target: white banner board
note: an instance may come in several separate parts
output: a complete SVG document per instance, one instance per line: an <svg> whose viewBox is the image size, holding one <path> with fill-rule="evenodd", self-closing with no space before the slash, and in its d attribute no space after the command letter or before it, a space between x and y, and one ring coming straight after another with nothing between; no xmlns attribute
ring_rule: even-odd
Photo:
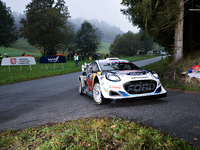
<svg viewBox="0 0 200 150"><path fill-rule="evenodd" d="M6 66L21 65L36 65L36 62L34 57L11 57L9 58L3 58L1 64L1 66Z"/></svg>

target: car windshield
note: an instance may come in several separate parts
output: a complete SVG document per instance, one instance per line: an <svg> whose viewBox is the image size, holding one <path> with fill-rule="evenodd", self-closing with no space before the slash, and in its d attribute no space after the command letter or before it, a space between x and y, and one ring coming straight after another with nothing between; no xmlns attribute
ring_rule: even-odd
<svg viewBox="0 0 200 150"><path fill-rule="evenodd" d="M118 62L110 61L112 62L108 62L100 63L100 66L103 71L107 71L118 70L136 70L141 69L134 64L130 62Z"/></svg>

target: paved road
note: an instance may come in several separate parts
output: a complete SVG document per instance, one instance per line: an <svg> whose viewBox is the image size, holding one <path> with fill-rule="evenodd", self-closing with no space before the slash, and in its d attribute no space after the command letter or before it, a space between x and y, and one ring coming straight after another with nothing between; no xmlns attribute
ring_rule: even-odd
<svg viewBox="0 0 200 150"><path fill-rule="evenodd" d="M139 61L135 61L134 64L135 64L139 67L144 67L142 66L148 65L152 63L154 63L162 59L162 57L163 57L163 60L166 56L159 56L159 57L152 58L144 60Z"/></svg>
<svg viewBox="0 0 200 150"><path fill-rule="evenodd" d="M77 79L80 73L80 72L52 77L8 85L0 86L0 130L12 128L15 129L20 129L45 124L51 122L62 122L66 120L74 120L83 117L108 116L117 116L123 118L129 118L137 122L144 123L177 137L182 138L200 147L200 98L200 93L191 93L183 91L178 91L168 90L168 97L162 98L163 99L133 100L124 102L112 103L105 105L97 105L92 98L85 95L82 96L78 94L78 84ZM199 139L197 141L193 138Z"/></svg>

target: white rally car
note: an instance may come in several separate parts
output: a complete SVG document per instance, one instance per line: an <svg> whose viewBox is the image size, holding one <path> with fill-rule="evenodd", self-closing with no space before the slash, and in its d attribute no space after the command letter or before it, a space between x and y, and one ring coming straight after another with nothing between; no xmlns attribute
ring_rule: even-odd
<svg viewBox="0 0 200 150"><path fill-rule="evenodd" d="M80 95L85 94L92 96L96 103L101 104L105 103L111 100L115 100L128 98L149 97L154 97L159 98L167 96L167 92L162 86L159 78L157 74L153 71L149 71L141 69L131 62L126 60L122 60L117 58L109 58L101 60L96 60L93 62L88 64L82 65L82 75L78 76L79 90Z"/></svg>

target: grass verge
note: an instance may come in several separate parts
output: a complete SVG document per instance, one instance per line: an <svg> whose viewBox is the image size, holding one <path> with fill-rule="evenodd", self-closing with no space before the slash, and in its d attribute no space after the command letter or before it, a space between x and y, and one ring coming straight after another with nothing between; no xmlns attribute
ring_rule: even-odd
<svg viewBox="0 0 200 150"><path fill-rule="evenodd" d="M129 120L124 120L115 117L111 118L107 117L100 117L102 118L79 119L81 120L70 121L62 123L45 125L40 127L29 128L24 130L11 130L4 132L0 132L0 149L39 149L43 150L50 149L96 149L94 150L104 149L106 150L111 149L115 150L120 149L134 149L138 150L145 149L152 149L189 150L199 150L199 148L185 142L184 140L175 138L168 134L162 133L158 130L135 123Z"/></svg>
<svg viewBox="0 0 200 150"><path fill-rule="evenodd" d="M154 71L158 73L161 80L162 85L166 88L178 89L182 90L195 91L200 91L200 80L197 78L190 78L187 74L187 73L193 65L194 66L199 65L200 63L200 53L195 54L191 55L190 55L176 62L175 63L171 57L168 57L158 62L142 67L144 69L154 70ZM185 72L185 74L182 73Z"/></svg>

